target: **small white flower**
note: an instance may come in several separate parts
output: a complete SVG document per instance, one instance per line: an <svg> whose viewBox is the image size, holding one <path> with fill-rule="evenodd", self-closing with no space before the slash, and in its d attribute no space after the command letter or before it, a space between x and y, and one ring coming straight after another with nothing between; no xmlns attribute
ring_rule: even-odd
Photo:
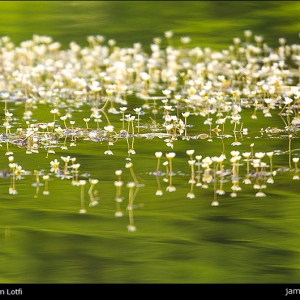
<svg viewBox="0 0 300 300"><path fill-rule="evenodd" d="M194 154L195 150L187 150L186 153L188 156L192 156Z"/></svg>
<svg viewBox="0 0 300 300"><path fill-rule="evenodd" d="M191 112L185 112L181 114L183 115L182 116L185 118L189 117L190 113Z"/></svg>
<svg viewBox="0 0 300 300"><path fill-rule="evenodd" d="M266 194L260 191L261 192L257 192L255 196L258 197L265 197L266 195Z"/></svg>
<svg viewBox="0 0 300 300"><path fill-rule="evenodd" d="M133 163L131 162L129 162L125 164L125 168L131 168L133 165Z"/></svg>
<svg viewBox="0 0 300 300"><path fill-rule="evenodd" d="M114 126L110 125L106 125L108 126L104 126L104 129L108 132L113 132L114 128Z"/></svg>
<svg viewBox="0 0 300 300"><path fill-rule="evenodd" d="M135 232L136 231L136 227L133 225L128 225L127 228L129 232Z"/></svg>
<svg viewBox="0 0 300 300"><path fill-rule="evenodd" d="M261 152L257 152L256 154L255 152L255 157L259 159L263 158L265 155L265 153Z"/></svg>
<svg viewBox="0 0 300 300"><path fill-rule="evenodd" d="M176 187L169 185L166 189L166 191L172 192L176 191Z"/></svg>
<svg viewBox="0 0 300 300"><path fill-rule="evenodd" d="M136 154L136 151L133 149L129 149L128 152L130 154L134 154L132 155Z"/></svg>
<svg viewBox="0 0 300 300"><path fill-rule="evenodd" d="M136 186L135 182L128 182L127 185L128 188L132 188Z"/></svg>
<svg viewBox="0 0 300 300"><path fill-rule="evenodd" d="M160 196L163 195L163 191L159 189L156 191L156 196Z"/></svg>
<svg viewBox="0 0 300 300"><path fill-rule="evenodd" d="M86 180L79 180L79 184L80 186L84 186L86 184Z"/></svg>
<svg viewBox="0 0 300 300"><path fill-rule="evenodd" d="M119 211L116 211L115 213L115 217L122 217L124 215L123 212Z"/></svg>
<svg viewBox="0 0 300 300"><path fill-rule="evenodd" d="M123 181L115 181L114 183L115 187L122 187L123 185Z"/></svg>
<svg viewBox="0 0 300 300"><path fill-rule="evenodd" d="M16 195L14 194L18 194L17 190L13 188L9 188L9 194Z"/></svg>
<svg viewBox="0 0 300 300"><path fill-rule="evenodd" d="M104 151L104 154L107 155L113 155L113 152L112 151L108 149L109 150Z"/></svg>
<svg viewBox="0 0 300 300"><path fill-rule="evenodd" d="M224 195L225 193L226 192L222 189L217 189L216 192L216 194L220 195Z"/></svg>
<svg viewBox="0 0 300 300"><path fill-rule="evenodd" d="M192 199L195 198L195 194L193 192L189 192L187 195L187 199L188 198Z"/></svg>
<svg viewBox="0 0 300 300"><path fill-rule="evenodd" d="M90 204L89 202L89 207L93 207L99 204L99 202L95 199L91 199Z"/></svg>
<svg viewBox="0 0 300 300"><path fill-rule="evenodd" d="M118 176L122 175L122 170L116 170L115 173L116 176Z"/></svg>
<svg viewBox="0 0 300 300"><path fill-rule="evenodd" d="M170 38L173 37L174 33L171 31L165 31L164 34L166 38Z"/></svg>
<svg viewBox="0 0 300 300"><path fill-rule="evenodd" d="M166 157L169 159L171 159L175 157L176 155L176 153L172 152L170 152L166 154Z"/></svg>
<svg viewBox="0 0 300 300"><path fill-rule="evenodd" d="M162 152L155 152L155 156L158 158L160 158L162 156Z"/></svg>
<svg viewBox="0 0 300 300"><path fill-rule="evenodd" d="M248 177L244 179L243 183L248 185L251 184L251 181Z"/></svg>

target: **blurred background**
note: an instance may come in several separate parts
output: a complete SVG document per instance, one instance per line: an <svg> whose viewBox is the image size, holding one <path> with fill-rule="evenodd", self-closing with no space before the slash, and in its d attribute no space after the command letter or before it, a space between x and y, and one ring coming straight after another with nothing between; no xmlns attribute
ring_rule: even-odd
<svg viewBox="0 0 300 300"><path fill-rule="evenodd" d="M119 47L130 47L135 42L141 42L146 51L154 37L163 37L164 32L170 30L174 32L174 42L180 44L180 36L189 36L192 40L190 46L210 47L221 50L228 47L234 37L243 38L243 31L249 29L256 35L262 35L266 43L273 47L278 46L278 37L285 37L288 44L298 43L299 39L300 23L299 17L300 13L300 3L296 1L31 1L2 1L0 13L0 36L9 35L14 43L18 44L22 41L31 39L33 34L53 36L54 41L60 42L65 49L72 40L83 46L87 44L86 37L90 35L103 35L108 39L115 39Z"/></svg>

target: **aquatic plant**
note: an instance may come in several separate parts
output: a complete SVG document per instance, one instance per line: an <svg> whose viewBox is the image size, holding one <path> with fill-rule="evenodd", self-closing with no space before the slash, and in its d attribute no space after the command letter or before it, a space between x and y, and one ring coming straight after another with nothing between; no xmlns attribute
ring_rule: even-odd
<svg viewBox="0 0 300 300"><path fill-rule="evenodd" d="M156 176L157 186L155 195L163 196L160 175L166 184L166 192L177 192L173 180L175 175L182 174L189 176L187 198L196 198L198 191L195 187L212 190L212 207L221 204L217 197L224 195L229 191L231 197L237 197L243 186L253 184L257 197L265 197L267 184L274 184L274 177L282 170L294 171L293 179L298 180L298 149L294 147L300 128L299 100L300 96L299 77L300 45L288 45L284 39L279 39L279 47L273 50L265 44L262 36L254 35L251 42L252 31L244 30L245 41L235 36L229 48L219 52L208 48L189 48L191 40L188 36L180 37L181 47L174 47L174 32L164 31L168 46L163 47L160 38L154 38L149 53L144 52L141 43L135 43L132 47L122 49L116 46L116 40L108 39L106 45L100 35L87 37L89 46L82 48L73 41L68 50L60 50L58 44L49 39L34 36L30 43L22 43L19 47L5 43L2 38L0 45L4 71L0 81L0 98L3 105L3 122L0 134L0 145L4 145L2 153L9 158L8 170L4 169L6 165L1 166L1 177L10 177L9 195L17 198L16 180L22 180L28 175L34 175L35 197L39 196L39 187L44 185L43 195L49 196L48 179L70 181L72 185L80 187L81 213L86 213L84 202L84 187L87 181L83 175L84 164L76 162L76 158L71 155L72 149L80 149L86 143L106 144L108 148L102 152L107 158L115 156L112 147L117 145L118 156L126 155L125 169L129 170L128 195L129 231L135 231L132 209L141 184L133 168L132 156L141 153L153 139L162 141L162 147L172 148L172 152L164 151L160 148L154 149L156 161L153 165L156 171L145 173ZM50 158L50 174L32 164L32 171L26 171L15 160L16 153L21 149L27 155ZM125 180L121 178L122 170L115 172L118 180L114 180L116 209L115 216L123 216L120 205L122 201L121 190ZM274 139L288 143L286 151L259 146L254 148L254 140L259 138ZM94 188L101 178L89 179L90 187L88 191L91 208L99 204L97 194ZM186 169L175 172L173 166L175 155L178 166L185 153L189 157ZM287 158L288 168L276 165L275 155ZM269 119L262 124L269 124L256 130L253 125L260 126L260 118ZM165 172L160 170L161 158L164 153L167 160L163 164ZM41 175L45 183L40 182ZM144 138L146 143L139 143ZM143 147L136 149L137 144Z"/></svg>

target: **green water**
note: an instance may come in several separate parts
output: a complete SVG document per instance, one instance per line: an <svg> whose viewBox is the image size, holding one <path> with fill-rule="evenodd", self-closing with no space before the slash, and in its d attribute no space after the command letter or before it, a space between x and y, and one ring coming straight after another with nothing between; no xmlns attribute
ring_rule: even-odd
<svg viewBox="0 0 300 300"><path fill-rule="evenodd" d="M69 147L67 151L57 148L47 158L46 151L30 155L25 155L25 150L11 145L16 162L32 173L16 183L18 195L9 195L10 178L0 178L0 244L0 282L5 283L282 283L298 283L300 274L300 225L299 184L292 180L293 172L279 172L273 185L269 184L264 198L256 197L252 186L241 185L243 189L236 198L230 197L231 182L224 183L226 194L218 197L219 207L212 207L213 189L194 188L195 199L186 198L191 187L188 183L190 172L186 150L195 148L195 155L210 156L222 154L222 143L214 136L213 143L200 139L175 142L174 149L167 147L163 139L156 138L152 139L136 138L134 142L135 155L131 155L134 171L141 186L135 198L134 221L137 231L128 233L129 213L126 209L128 201L128 187L123 187L121 208L124 214L123 218L115 218L115 170L122 170L122 180L126 183L133 180L129 170L125 168L128 146L125 139L120 139L110 148L115 155L104 155L108 143L99 143L78 139L76 147ZM232 2L144 1L116 1L5 2L1 3L0 18L0 36L8 35L16 45L31 38L35 34L51 36L66 49L72 40L85 47L88 35L102 34L108 39L115 39L119 47L131 47L133 43L141 42L147 52L154 37L162 37L166 30L174 30L174 43L180 45L180 36L190 36L192 40L190 46L210 47L214 49L227 49L234 37L243 38L243 31L249 29L258 35L262 35L270 46L278 47L278 37L285 37L289 44L298 43L300 5L296 2L236 1ZM67 155L76 158L76 162L80 163L80 179L89 180L83 176L85 172L99 181L95 188L98 192L99 204L89 208L88 183L85 187L84 205L88 213L78 214L81 207L80 186L72 186L71 180L63 180L52 175L49 182L50 195L43 195L44 185L38 191L35 184L34 170L49 172L50 162L61 157ZM288 140L262 135L259 130L269 126L285 128L277 110L269 121L260 114L257 122L250 119L251 111L245 117L250 134L240 138L242 145L232 150L249 151L251 143L255 143L255 151L288 150ZM157 162L155 154L158 150L163 152L163 163L166 153L173 151L177 154L173 162L174 171L173 182L177 192L167 192L163 176L159 177L163 195L155 196L158 185L156 177L150 173L155 171ZM208 126L203 124L204 119L190 117L188 122L194 126L187 129L189 134L208 133ZM42 122L53 117L49 112L50 106L41 106L34 113L34 119ZM77 126L84 126L83 118L90 114L90 106L83 106L81 111L73 114ZM274 169L289 167L289 158L287 154L274 156ZM8 169L5 143L1 148L0 170ZM20 108L9 103L19 123L25 106ZM129 108L139 107L144 103L132 97ZM110 120L121 129L120 115L112 115ZM297 137L292 141L293 155L299 155ZM230 153L232 137L225 140L225 150ZM152 119L144 117L143 124L150 124ZM240 168L245 171L245 163Z"/></svg>
<svg viewBox="0 0 300 300"><path fill-rule="evenodd" d="M300 6L297 1L166 1L48 1L13 1L1 1L0 35L9 35L16 44L32 38L32 34L46 35L50 36L67 48L71 40L85 46L87 35L103 34L107 39L115 39L120 47L129 47L136 42L141 42L145 48L148 48L154 37L163 37L163 33L168 30L174 30L174 43L180 44L179 40L181 36L191 36L191 46L210 47L217 49L223 49L228 47L234 37L243 37L243 31L249 29L255 34L264 36L264 41L272 46L278 46L278 37L285 37L289 44L297 43L299 39L299 20Z"/></svg>

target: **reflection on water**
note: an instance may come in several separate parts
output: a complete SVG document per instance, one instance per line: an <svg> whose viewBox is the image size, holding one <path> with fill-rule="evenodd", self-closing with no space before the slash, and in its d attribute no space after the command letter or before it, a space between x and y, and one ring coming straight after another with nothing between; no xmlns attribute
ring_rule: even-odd
<svg viewBox="0 0 300 300"><path fill-rule="evenodd" d="M0 165L2 249L1 264L1 282L295 282L298 278L299 227L297 198L299 193L299 149L297 144L299 127L299 45L288 43L285 38L276 37L277 49L265 44L266 38L249 30L241 30L238 37L232 35L226 48L217 51L196 46L191 24L186 20L188 29L178 39L172 30L161 30L158 38L154 26L147 53L138 42L123 47L97 33L90 32L82 45L73 41L66 50L52 36L35 34L16 47L8 36L1 37L1 98L3 124L0 134L2 158ZM116 15L119 5L131 15L141 13L155 4L145 2L142 6L125 3L88 2L86 6L76 2L60 4L80 13L84 9L101 8L104 20L107 11ZM198 6L219 15L221 24L226 21L214 3L194 3ZM176 9L167 11L172 22L179 8L187 9L182 2L174 3ZM54 18L62 15L53 13L58 4L45 3ZM255 2L250 4L260 17L261 5ZM128 27L131 23L123 15L117 20ZM270 3L274 10L290 5ZM223 9L229 13L232 3L226 3ZM20 5L3 7L18 10ZM141 29L149 28L148 18ZM245 14L245 6L237 4ZM111 32L122 34L114 27Z"/></svg>

